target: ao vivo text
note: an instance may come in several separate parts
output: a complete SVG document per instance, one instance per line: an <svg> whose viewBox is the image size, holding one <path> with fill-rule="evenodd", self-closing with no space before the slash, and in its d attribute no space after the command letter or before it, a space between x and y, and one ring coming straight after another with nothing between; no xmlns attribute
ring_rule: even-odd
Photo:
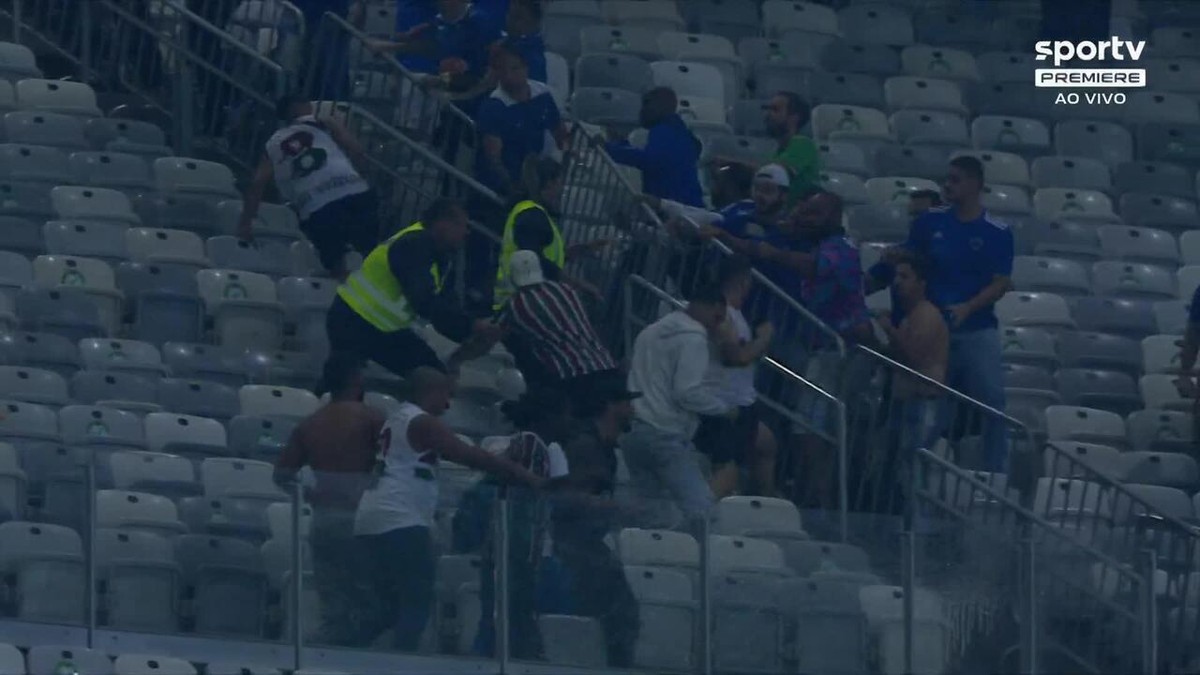
<svg viewBox="0 0 1200 675"><path fill-rule="evenodd" d="M1061 93L1056 94L1055 105L1076 105L1080 104L1095 105L1122 105L1126 103L1126 94L1119 92L1087 92L1081 93L1071 92Z"/></svg>

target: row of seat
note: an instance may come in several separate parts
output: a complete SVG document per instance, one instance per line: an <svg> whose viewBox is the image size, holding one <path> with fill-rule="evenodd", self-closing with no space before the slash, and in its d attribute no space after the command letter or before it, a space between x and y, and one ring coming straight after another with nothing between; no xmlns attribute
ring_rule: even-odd
<svg viewBox="0 0 1200 675"><path fill-rule="evenodd" d="M13 645L0 642L0 671L9 675L57 675L61 672L71 672L80 675L199 675L199 669L187 660L172 657L141 654L119 654L114 657L99 650L76 646L54 645L32 645L25 655ZM215 661L206 665L203 672L207 675L281 675L282 671L271 666ZM299 671L294 675L340 675L329 671Z"/></svg>

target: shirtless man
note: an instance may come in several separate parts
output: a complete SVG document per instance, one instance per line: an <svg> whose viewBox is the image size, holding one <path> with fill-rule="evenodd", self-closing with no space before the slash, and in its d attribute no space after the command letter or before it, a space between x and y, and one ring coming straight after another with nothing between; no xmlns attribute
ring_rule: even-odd
<svg viewBox="0 0 1200 675"><path fill-rule="evenodd" d="M904 253L896 260L894 286L903 310L903 318L898 326L893 324L888 313L882 313L876 318L888 339L890 352L899 361L921 374L939 383L945 383L949 352L949 331L942 314L926 296L927 269L923 261L915 255ZM902 446L908 452L931 445L936 438L940 393L937 387L911 376L896 377L893 393L903 421Z"/></svg>

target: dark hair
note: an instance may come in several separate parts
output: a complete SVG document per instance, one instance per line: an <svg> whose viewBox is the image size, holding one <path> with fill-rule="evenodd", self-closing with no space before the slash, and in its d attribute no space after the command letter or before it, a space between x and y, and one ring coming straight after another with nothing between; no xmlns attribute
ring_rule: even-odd
<svg viewBox="0 0 1200 675"><path fill-rule="evenodd" d="M343 392L361 372L365 365L364 360L356 354L343 351L332 352L324 365L322 374L314 390L315 395L320 396L329 393L335 395Z"/></svg>
<svg viewBox="0 0 1200 675"><path fill-rule="evenodd" d="M694 285L691 290L686 299L691 303L713 305L725 305L726 299L723 290L720 284L710 280L703 280Z"/></svg>
<svg viewBox="0 0 1200 675"><path fill-rule="evenodd" d="M716 180L721 181L728 181L736 192L740 195L746 195L750 193L753 185L755 170L746 164L738 163L731 163L720 166L716 172Z"/></svg>
<svg viewBox="0 0 1200 675"><path fill-rule="evenodd" d="M523 65L528 67L528 61L523 53L517 49L511 39L505 39L495 46L491 54L491 66L496 67L504 57L509 57L516 59Z"/></svg>
<svg viewBox="0 0 1200 675"><path fill-rule="evenodd" d="M277 99L275 109L277 119L284 122L291 121L292 117L291 111L293 107L304 103L308 103L309 99L298 92L289 92Z"/></svg>
<svg viewBox="0 0 1200 675"><path fill-rule="evenodd" d="M565 172L565 167L559 162L552 158L531 155L522 163L520 181L521 188L527 198L537 201L541 191L547 184L556 179L562 178Z"/></svg>
<svg viewBox="0 0 1200 675"><path fill-rule="evenodd" d="M810 107L807 101L798 94L791 91L780 91L775 95L785 99L787 103L787 115L797 115L798 119L797 127L803 127L808 123L810 116Z"/></svg>
<svg viewBox="0 0 1200 675"><path fill-rule="evenodd" d="M939 191L930 189L921 189L910 192L910 199L928 199L933 207L940 206L942 203L941 195Z"/></svg>
<svg viewBox="0 0 1200 675"><path fill-rule="evenodd" d="M420 221L428 227L434 223L445 219L459 211L463 208L458 202L450 198L441 197L434 200L422 213Z"/></svg>
<svg viewBox="0 0 1200 675"><path fill-rule="evenodd" d="M982 185L984 182L984 170L983 165L979 159L973 156L967 155L964 155L953 158L949 163L950 166L958 169L977 181Z"/></svg>
<svg viewBox="0 0 1200 675"><path fill-rule="evenodd" d="M734 280L746 275L750 274L753 268L749 258L742 255L730 255L723 258L718 266L717 275L717 282L721 288L725 288Z"/></svg>
<svg viewBox="0 0 1200 675"><path fill-rule="evenodd" d="M554 389L543 387L531 386L517 401L506 401L500 405L501 414L519 430L528 430L544 421L565 416L567 412L567 399Z"/></svg>
<svg viewBox="0 0 1200 675"><path fill-rule="evenodd" d="M898 254L894 262L893 267L898 267L903 264L908 265L913 271L918 280L927 281L930 270L929 262L927 257L911 250L901 249Z"/></svg>

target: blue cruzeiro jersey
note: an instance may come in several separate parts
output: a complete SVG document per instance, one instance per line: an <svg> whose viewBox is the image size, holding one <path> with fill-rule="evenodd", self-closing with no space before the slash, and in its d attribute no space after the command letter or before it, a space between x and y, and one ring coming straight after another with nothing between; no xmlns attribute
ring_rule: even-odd
<svg viewBox="0 0 1200 675"><path fill-rule="evenodd" d="M905 247L927 256L930 268L928 284L929 299L942 309L968 301L990 284L995 276L1011 276L1014 256L1014 237L1008 225L992 217L985 211L975 220L960 222L951 206L932 209L918 217L913 223ZM955 332L966 332L997 327L997 322L993 305L977 310Z"/></svg>

